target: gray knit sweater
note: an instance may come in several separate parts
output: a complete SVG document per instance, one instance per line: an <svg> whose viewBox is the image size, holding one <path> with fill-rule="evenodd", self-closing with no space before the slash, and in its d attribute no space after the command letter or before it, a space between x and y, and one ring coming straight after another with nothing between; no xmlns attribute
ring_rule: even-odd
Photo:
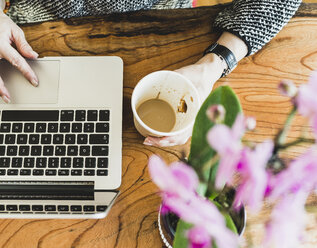
<svg viewBox="0 0 317 248"><path fill-rule="evenodd" d="M302 0L234 0L232 4L219 14L214 24L217 29L235 34L245 41L248 47L248 55L254 53L261 48L276 35L295 13ZM62 1L58 0L12 0L8 15L17 23L27 23L51 20L61 18L67 18L91 15L101 15L116 12L124 12L145 9L187 8L192 7L192 0L66 0Z"/></svg>

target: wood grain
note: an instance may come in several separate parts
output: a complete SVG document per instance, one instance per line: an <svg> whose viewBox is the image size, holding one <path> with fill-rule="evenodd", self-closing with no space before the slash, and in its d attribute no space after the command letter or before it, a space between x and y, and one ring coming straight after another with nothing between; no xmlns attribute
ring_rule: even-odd
<svg viewBox="0 0 317 248"><path fill-rule="evenodd" d="M156 187L150 180L147 167L148 158L153 154L159 154L169 163L180 158L182 151L188 152L189 143L181 147L163 148L148 147L142 144L143 139L136 131L133 125L131 109L129 104L132 91L137 82L145 75L156 70L167 69L172 70L193 63L200 58L204 49L218 37L211 25L216 15L223 7L218 6L184 10L158 11L147 11L100 17L91 17L29 25L23 27L29 42L41 56L78 56L117 55L123 58L125 64L124 81L123 146L123 180L120 188L121 194L107 218L102 220L0 220L0 247L7 248L55 248L140 247L162 247L157 226L157 212L160 202ZM278 82L283 78L291 79L298 85L306 82L311 71L317 68L317 4L307 4L302 6L298 13L291 21L268 45L255 55L242 60L236 70L226 78L219 80L215 86L229 84L238 95L246 114L257 117L258 125L256 132L247 134L246 140L254 142L258 142L273 136L281 126L290 108L289 100L279 95L276 89ZM264 222L268 216L270 207L266 206L260 214L255 216L249 215L248 226L244 236L248 242L252 241L258 246ZM307 205L311 211L306 242L302 247L317 247L316 226L316 197L312 197ZM309 127L304 119L298 117L289 135L289 139L296 137L303 126L311 136ZM304 150L305 146L299 146L285 154L289 157L296 156Z"/></svg>

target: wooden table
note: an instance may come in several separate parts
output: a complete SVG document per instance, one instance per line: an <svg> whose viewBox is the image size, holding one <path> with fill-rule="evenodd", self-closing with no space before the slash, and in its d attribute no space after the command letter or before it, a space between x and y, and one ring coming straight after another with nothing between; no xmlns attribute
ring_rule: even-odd
<svg viewBox="0 0 317 248"><path fill-rule="evenodd" d="M65 247L74 248L121 247L125 248L136 247L163 247L158 231L157 211L161 201L156 188L149 177L147 166L149 156L155 153L163 157L168 163L179 159L183 150L188 151L189 144L180 147L166 148L149 147L142 144L143 139L136 131L133 125L130 98L135 84L145 75L156 70L167 69L172 70L193 63L199 59L203 51L219 35L214 33L211 25L215 16L223 7L217 6L188 10L150 11L93 18L85 18L23 26L29 42L41 56L73 56L118 55L125 61L124 84L123 143L123 160L121 194L106 219L98 220L0 220L0 247L25 248L48 248ZM280 79L285 78L294 80L298 84L306 82L311 71L317 68L317 4L307 4L302 6L290 23L260 52L241 61L237 69L229 77L219 80L215 87L228 83L240 97L245 114L257 117L257 131L247 135L247 140L257 142L272 137L281 126L290 108L290 104L287 98L280 96L276 88ZM266 206L258 216L248 216L248 227L245 236L247 241L258 244L265 221L270 210ZM307 235L307 241L302 247L317 247L316 222L316 215L311 213ZM297 118L289 136L293 138L298 135L301 127L309 128L303 118ZM304 150L305 146L299 146L287 153L288 156L295 156ZM312 197L308 203L309 211L314 212L313 206L317 203L317 199Z"/></svg>

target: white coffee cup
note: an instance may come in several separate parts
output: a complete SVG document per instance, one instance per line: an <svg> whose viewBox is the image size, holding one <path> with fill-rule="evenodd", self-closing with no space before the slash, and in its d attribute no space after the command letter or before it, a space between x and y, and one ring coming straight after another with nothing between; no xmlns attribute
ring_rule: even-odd
<svg viewBox="0 0 317 248"><path fill-rule="evenodd" d="M131 104L134 117L134 123L138 132L145 137L150 136L158 137L179 135L186 132L193 127L194 121L201 104L198 92L191 81L179 73L172 71L157 71L147 75L139 81L134 90L132 95ZM174 111L175 112L176 120L174 127L170 132L162 132L155 130L148 126L142 121L137 112L138 107L143 103L148 100L157 98L170 104ZM187 104L187 112L182 112L178 111L178 108L182 100Z"/></svg>

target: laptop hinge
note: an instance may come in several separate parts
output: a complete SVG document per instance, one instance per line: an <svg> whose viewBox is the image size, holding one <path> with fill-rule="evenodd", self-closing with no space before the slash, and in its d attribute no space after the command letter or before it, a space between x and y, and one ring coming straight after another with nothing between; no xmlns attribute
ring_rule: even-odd
<svg viewBox="0 0 317 248"><path fill-rule="evenodd" d="M16 199L25 200L94 200L94 182L64 182L58 181L53 182L45 181L0 181L0 200L12 200Z"/></svg>

